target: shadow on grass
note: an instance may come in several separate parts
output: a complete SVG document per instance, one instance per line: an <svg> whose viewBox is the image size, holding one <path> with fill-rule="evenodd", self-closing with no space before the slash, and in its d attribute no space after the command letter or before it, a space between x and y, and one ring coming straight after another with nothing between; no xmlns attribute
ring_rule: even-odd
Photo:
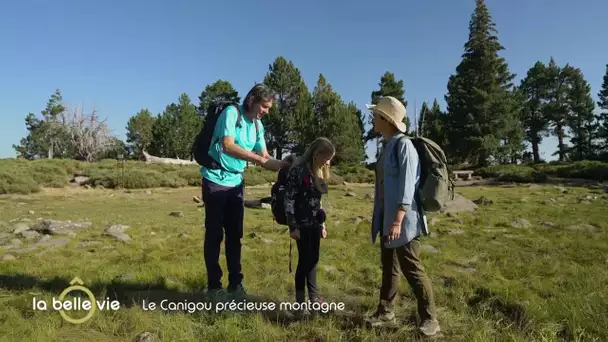
<svg viewBox="0 0 608 342"><path fill-rule="evenodd" d="M224 300L225 309L217 312L204 291L181 291L177 289L168 288L164 283L150 284L144 284L126 281L121 278L108 282L85 283L83 286L87 288L100 300L107 298L111 301L119 301L122 308L142 307L144 300L148 308L150 303L156 303L156 311L161 311L166 314L177 313L188 313L214 315L223 315L230 314L241 315L260 314L268 321L272 323L287 326L300 320L278 302L272 299L248 293L246 301L251 306L243 311L230 310L228 305L231 299ZM70 286L71 279L59 277L45 279L23 274L14 275L0 275L0 290L15 291L42 290L58 298L61 292ZM364 316L353 312L335 311L317 314L323 318L331 318L338 327L345 330L356 328L366 328ZM170 303L200 303L195 312L189 311L185 308L174 310L161 309L161 300ZM268 303L274 303L276 307L272 310L267 307ZM199 284L192 284L191 288L204 288ZM404 324L410 324L412 319L410 316ZM393 330L393 328L388 327L384 329ZM202 304L208 305L203 309Z"/></svg>

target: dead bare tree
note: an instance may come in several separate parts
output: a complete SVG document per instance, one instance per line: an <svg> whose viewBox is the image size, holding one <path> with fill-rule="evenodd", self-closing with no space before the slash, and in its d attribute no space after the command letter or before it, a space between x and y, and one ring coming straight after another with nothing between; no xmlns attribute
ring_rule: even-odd
<svg viewBox="0 0 608 342"><path fill-rule="evenodd" d="M82 107L74 107L71 115L67 123L69 134L74 150L75 158L89 162L97 160L102 154L112 147L114 139L106 122L107 119L100 120L95 109L92 110L91 114L85 114Z"/></svg>

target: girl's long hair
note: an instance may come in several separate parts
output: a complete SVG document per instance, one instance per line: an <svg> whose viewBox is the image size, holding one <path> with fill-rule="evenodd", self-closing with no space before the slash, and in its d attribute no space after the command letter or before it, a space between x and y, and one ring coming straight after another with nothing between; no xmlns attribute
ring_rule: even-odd
<svg viewBox="0 0 608 342"><path fill-rule="evenodd" d="M329 155L333 157L335 153L335 148L331 141L324 137L320 137L314 140L302 156L295 161L294 166L300 166L309 167L315 177L315 184L318 190L324 193L327 192L327 182L330 177L330 172L329 165L325 164L319 168L315 170L315 156L320 153L320 154Z"/></svg>

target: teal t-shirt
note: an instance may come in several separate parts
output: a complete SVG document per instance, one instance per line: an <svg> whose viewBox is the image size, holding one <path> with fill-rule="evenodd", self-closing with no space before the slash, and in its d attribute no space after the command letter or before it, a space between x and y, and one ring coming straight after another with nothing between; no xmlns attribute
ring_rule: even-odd
<svg viewBox="0 0 608 342"><path fill-rule="evenodd" d="M229 106L219 116L215 127L209 152L209 155L221 163L222 166L228 170L238 172L236 173L227 172L221 169L208 169L201 166L201 173L204 178L212 182L225 186L232 187L240 185L243 180L243 176L239 172L243 172L246 166L246 161L235 158L223 152L221 141L224 136L229 136L234 137L236 144L245 150L259 152L266 148L264 137L264 128L261 120L258 120L258 133L257 137L255 123L247 118L243 107L239 106L241 113L240 127L236 127L238 112L234 106Z"/></svg>

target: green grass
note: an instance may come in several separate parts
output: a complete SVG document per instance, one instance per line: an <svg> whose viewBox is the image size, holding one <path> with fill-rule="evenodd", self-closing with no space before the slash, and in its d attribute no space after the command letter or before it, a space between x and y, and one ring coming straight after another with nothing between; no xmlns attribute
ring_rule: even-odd
<svg viewBox="0 0 608 342"><path fill-rule="evenodd" d="M397 316L402 323L395 329L367 329L361 323L362 317L372 312L377 304L380 283L379 246L370 243L369 228L372 202L363 198L374 190L368 186L350 186L348 190L358 194L357 198L343 196L347 189L340 186L331 189L328 208L328 238L322 241L320 266L318 279L321 292L329 302L343 302L347 312L302 322L289 320L283 311L236 315L231 313L145 311L128 303L140 299L202 301L206 278L203 257L203 212L192 200L192 196L201 194L199 188L191 187L146 190L50 189L28 195L0 196L0 229L10 232L12 219L91 220L93 228L78 234L67 246L18 254L6 249L17 259L0 263L0 326L4 341L132 341L135 336L145 331L164 341L218 340L227 341L335 341L386 341L419 340L410 317L415 311L415 300L405 280L401 280ZM437 248L440 253L423 252L422 258L433 284L444 341L608 341L608 293L607 196L603 191L572 187L567 194L552 186L470 187L457 190L471 200L484 195L495 203L478 207L478 212L450 216L439 214L429 215L439 220L430 228L437 236L423 238L423 243ZM284 228L273 224L270 211L247 209L242 260L247 291L259 301L293 302L293 275L288 272L289 238ZM33 311L32 297L52 301L78 275L98 298L115 297L123 301L119 310L98 312L91 320L81 325L66 324L57 312ZM112 223L125 224L133 240L127 244L100 236L105 226ZM268 196L269 188L246 189L246 198ZM596 232L571 231L568 226L584 223L598 227ZM511 227L512 220L527 219L532 225L527 229ZM78 243L87 240L101 241L97 244L79 248ZM451 235L447 229L462 229L465 234ZM221 264L226 278L225 257L222 247ZM183 217L169 216L172 211L183 211ZM293 266L295 271L297 252L294 244ZM554 227L542 226L544 221L554 222ZM580 202L591 196L591 203Z"/></svg>

